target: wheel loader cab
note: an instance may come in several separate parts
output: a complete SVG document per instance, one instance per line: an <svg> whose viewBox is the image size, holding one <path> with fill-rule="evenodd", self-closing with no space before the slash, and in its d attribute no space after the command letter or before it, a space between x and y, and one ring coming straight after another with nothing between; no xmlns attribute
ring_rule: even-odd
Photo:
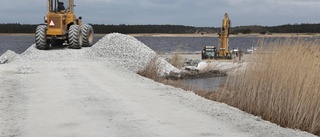
<svg viewBox="0 0 320 137"><path fill-rule="evenodd" d="M74 12L70 10L70 6L68 5L70 5L69 0L49 0L49 12L55 12L53 13L62 12Z"/></svg>
<svg viewBox="0 0 320 137"><path fill-rule="evenodd" d="M66 36L68 32L70 25L75 24L80 25L81 27L81 22L78 18L77 20L75 16L73 13L73 0L48 0L48 12L45 18L45 22L47 23L48 31L47 29L47 34L48 38L55 39L66 39Z"/></svg>

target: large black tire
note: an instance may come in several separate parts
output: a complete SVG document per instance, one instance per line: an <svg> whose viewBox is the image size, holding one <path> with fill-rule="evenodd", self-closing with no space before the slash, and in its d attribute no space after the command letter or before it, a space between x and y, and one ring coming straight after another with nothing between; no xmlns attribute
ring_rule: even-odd
<svg viewBox="0 0 320 137"><path fill-rule="evenodd" d="M69 48L76 49L80 49L82 46L83 39L82 38L81 27L78 25L71 25L69 29L68 36L68 40Z"/></svg>
<svg viewBox="0 0 320 137"><path fill-rule="evenodd" d="M49 48L49 44L46 39L46 34L47 26L45 25L39 25L39 27L38 25L36 29L35 36L36 48L42 50L50 49Z"/></svg>
<svg viewBox="0 0 320 137"><path fill-rule="evenodd" d="M90 25L84 24L86 25L82 25L82 31L83 41L83 45L81 46L86 47L91 47L93 45L93 41L94 35L93 27Z"/></svg>

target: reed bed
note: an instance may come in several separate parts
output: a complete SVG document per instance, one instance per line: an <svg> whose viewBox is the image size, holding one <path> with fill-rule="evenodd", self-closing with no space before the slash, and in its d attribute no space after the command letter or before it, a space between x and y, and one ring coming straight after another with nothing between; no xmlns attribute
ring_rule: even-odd
<svg viewBox="0 0 320 137"><path fill-rule="evenodd" d="M247 112L284 127L303 130L320 136L320 41L304 39L293 39L280 40L268 43L264 41L259 42L260 48L249 58L249 62L245 69L240 69L231 75L228 75L226 82L218 91L211 92L200 90L196 87L185 85L178 81L169 80L156 76L158 64L154 63L157 61L151 61L148 67L143 71L139 72L140 75L153 79L156 81L184 89L193 91L197 94L205 98L216 101L223 102Z"/></svg>
<svg viewBox="0 0 320 137"><path fill-rule="evenodd" d="M320 45L319 41L304 39L287 39L285 40L279 40L271 43L261 42L260 43L261 48L251 57L251 61L244 70L240 70L235 75L229 75L225 84L221 91L207 98L208 98L229 104L245 111L282 126L307 131L316 135L320 135Z"/></svg>

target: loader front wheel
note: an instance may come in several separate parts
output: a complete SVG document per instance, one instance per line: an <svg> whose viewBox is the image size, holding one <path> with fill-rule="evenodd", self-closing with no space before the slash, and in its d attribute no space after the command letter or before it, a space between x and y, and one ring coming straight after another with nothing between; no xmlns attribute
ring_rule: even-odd
<svg viewBox="0 0 320 137"><path fill-rule="evenodd" d="M94 33L93 28L91 25L84 24L86 25L82 25L82 29L83 43L83 47L91 47L93 44L93 39L94 35L93 37Z"/></svg>
<svg viewBox="0 0 320 137"><path fill-rule="evenodd" d="M37 25L35 36L36 48L41 50L45 50L49 49L49 44L46 39L46 34L47 26L45 25L39 25L38 27Z"/></svg>
<svg viewBox="0 0 320 137"><path fill-rule="evenodd" d="M83 40L82 38L81 27L78 25L71 25L69 29L68 36L68 40L69 48L76 49L81 49Z"/></svg>

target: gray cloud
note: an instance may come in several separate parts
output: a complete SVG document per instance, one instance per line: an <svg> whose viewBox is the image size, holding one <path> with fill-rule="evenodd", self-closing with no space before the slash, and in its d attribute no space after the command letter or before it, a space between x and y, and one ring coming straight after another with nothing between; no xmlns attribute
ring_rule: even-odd
<svg viewBox="0 0 320 137"><path fill-rule="evenodd" d="M82 16L85 23L110 24L176 24L196 26L212 26L217 27L221 25L221 20L225 12L229 13L234 26L245 25L268 25L268 26L285 24L290 23L318 23L320 16L319 12L320 0L234 0L152 0L75 0L77 5L76 10L77 15ZM46 12L46 1L32 1L32 2L24 0L1 0L0 11L0 23L9 23L13 22L24 23L31 23L35 24L39 23L43 23L43 17Z"/></svg>

